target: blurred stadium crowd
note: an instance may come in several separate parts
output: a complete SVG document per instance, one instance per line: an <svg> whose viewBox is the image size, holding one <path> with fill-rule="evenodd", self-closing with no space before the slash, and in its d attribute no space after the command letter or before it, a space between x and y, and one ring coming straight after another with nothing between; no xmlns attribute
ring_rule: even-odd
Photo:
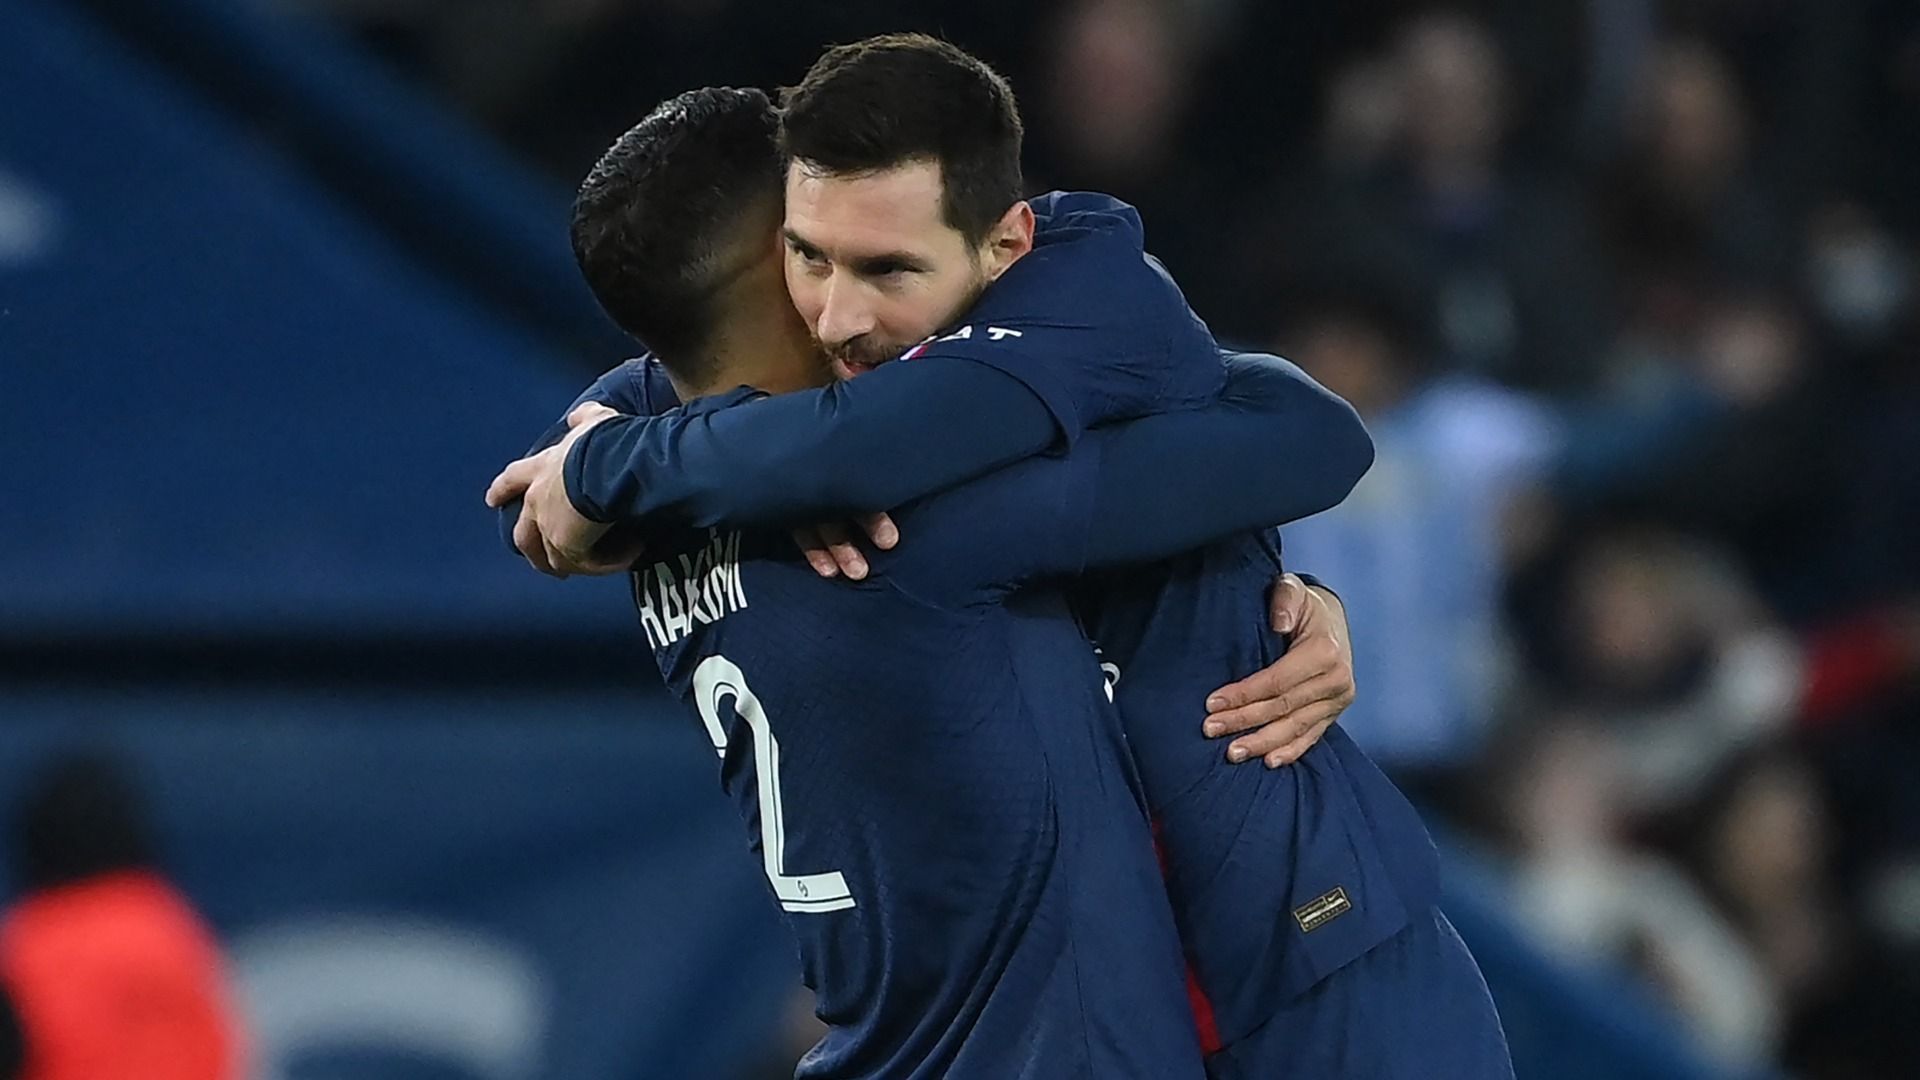
<svg viewBox="0 0 1920 1080"><path fill-rule="evenodd" d="M730 1L307 0L555 176L572 183L612 138L660 98L692 85L791 81L822 44L901 27L939 31L999 65L1024 98L1031 186L1107 189L1141 206L1150 241L1223 340L1276 349L1300 362L1368 417L1379 462L1345 506L1286 531L1290 562L1343 592L1354 629L1360 700L1342 722L1455 833L1513 879L1521 916L1565 955L1635 969L1729 1062L1781 1061L1798 1077L1913 1076L1920 1063L1920 788L1909 781L1920 744L1920 341L1920 10L1909 0L1494 0L1439 8L1380 0L1167 0L787 5Z"/></svg>

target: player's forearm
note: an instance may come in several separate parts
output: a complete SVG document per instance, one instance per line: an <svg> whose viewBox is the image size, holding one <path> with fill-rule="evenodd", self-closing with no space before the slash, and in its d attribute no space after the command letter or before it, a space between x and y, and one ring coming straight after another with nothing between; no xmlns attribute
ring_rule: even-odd
<svg viewBox="0 0 1920 1080"><path fill-rule="evenodd" d="M578 442L568 463L568 492L581 513L599 522L650 520L695 526L788 524L894 507L1042 451L1054 443L1058 430L1049 408L1021 382L989 366L965 360L940 358L890 364L861 378L827 388L767 398L734 408L606 421Z"/></svg>
<svg viewBox="0 0 1920 1080"><path fill-rule="evenodd" d="M643 365L645 360L629 360L606 372L580 394L560 417L540 435L522 457L532 456L558 444L566 435L569 429L568 418L577 407L589 402L597 402L624 414L639 414L648 411L639 390L639 380L635 377L636 365ZM523 507L523 499L515 498L501 506L497 512L497 525L501 539L509 552L518 555L512 536Z"/></svg>
<svg viewBox="0 0 1920 1080"><path fill-rule="evenodd" d="M1344 499L1373 461L1372 443L1354 410L1291 364L1273 357L1234 356L1228 360L1228 390L1219 405L1206 409L1149 418L1100 433L1102 459L1090 526L1088 565L1102 566L1164 558L1240 532L1280 524L1323 511Z"/></svg>

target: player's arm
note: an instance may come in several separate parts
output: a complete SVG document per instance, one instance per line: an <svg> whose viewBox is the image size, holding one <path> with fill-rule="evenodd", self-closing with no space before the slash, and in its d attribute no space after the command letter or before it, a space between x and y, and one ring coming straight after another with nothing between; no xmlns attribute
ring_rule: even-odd
<svg viewBox="0 0 1920 1080"><path fill-rule="evenodd" d="M1232 356L1226 359L1227 389L1213 406L1094 430L1068 455L1026 460L906 508L914 538L880 558L881 573L895 585L929 603L967 606L998 602L1007 592L1037 579L1074 575L1089 569L1165 558L1235 534L1316 512L1340 501L1372 462L1372 444L1353 410L1292 365L1273 356Z"/></svg>
<svg viewBox="0 0 1920 1080"><path fill-rule="evenodd" d="M1087 522L1086 568L1157 560L1245 531L1297 520L1339 504L1373 462L1373 444L1354 409L1287 361L1268 355L1230 354L1225 358L1226 388L1216 406L1152 417L1095 433L1100 464Z"/></svg>
<svg viewBox="0 0 1920 1080"><path fill-rule="evenodd" d="M521 458L529 458L558 444L569 431L568 419L580 406L590 403L602 405L624 414L643 414L650 412L645 374L647 361L640 359L626 361L601 375L572 402L557 421L542 433ZM518 554L512 538L523 507L523 499L516 497L502 504L497 511L500 534L509 551Z"/></svg>
<svg viewBox="0 0 1920 1080"><path fill-rule="evenodd" d="M602 374L577 397L560 416L533 444L524 456L532 455L557 444L568 431L567 417L579 406L589 403L604 405L621 414L643 415L656 411L649 399L646 372L650 361L643 359L631 359ZM666 402L670 407L678 402Z"/></svg>
<svg viewBox="0 0 1920 1080"><path fill-rule="evenodd" d="M576 509L590 521L611 522L655 518L692 526L792 523L892 507L1048 449L1063 434L1057 412L1026 384L995 367L951 355L888 363L870 374L825 388L781 395L722 410L685 410L656 418L636 416L607 420L577 442L566 460L566 490Z"/></svg>
<svg viewBox="0 0 1920 1080"><path fill-rule="evenodd" d="M1373 449L1352 409L1282 360L1250 356L1231 359L1230 391L1220 408L1233 414L1209 418L1209 429L1200 429L1189 416L1158 417L1122 427L1104 444L1098 489L1090 519L1089 563L1137 561L1192 546L1193 532L1217 532L1201 542L1315 513L1341 501L1371 463ZM1203 731L1210 737L1235 737L1225 751L1232 762L1262 759L1271 768L1298 760L1354 698L1351 654L1343 608L1331 591L1288 574L1274 585L1270 599L1273 630L1289 637L1289 650L1276 664L1208 695ZM1174 487L1172 494L1143 496L1136 486L1152 479L1156 460L1180 459L1191 482L1157 481ZM1283 431L1263 431L1262 418L1271 411L1309 433L1309 439L1289 445ZM1276 515L1236 526L1235 511L1266 496L1280 501L1253 511ZM1151 524L1127 527L1129 517ZM1289 464L1305 472L1292 476Z"/></svg>

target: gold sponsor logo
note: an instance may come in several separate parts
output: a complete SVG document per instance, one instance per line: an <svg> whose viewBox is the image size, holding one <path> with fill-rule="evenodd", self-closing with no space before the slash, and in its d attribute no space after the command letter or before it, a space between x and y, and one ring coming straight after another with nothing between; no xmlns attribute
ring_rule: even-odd
<svg viewBox="0 0 1920 1080"><path fill-rule="evenodd" d="M1343 887L1337 887L1329 892L1294 910L1293 914L1303 932L1311 932L1352 909L1352 904Z"/></svg>

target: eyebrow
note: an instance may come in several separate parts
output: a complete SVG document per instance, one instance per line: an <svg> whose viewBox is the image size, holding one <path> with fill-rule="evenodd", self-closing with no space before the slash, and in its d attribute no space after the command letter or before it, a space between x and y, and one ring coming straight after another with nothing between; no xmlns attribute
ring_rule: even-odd
<svg viewBox="0 0 1920 1080"><path fill-rule="evenodd" d="M917 257L904 252L889 252L878 255L865 256L850 260L848 264L855 273L863 275L876 275L888 269L902 269L910 271L925 270L925 264Z"/></svg>
<svg viewBox="0 0 1920 1080"><path fill-rule="evenodd" d="M925 261L918 256L904 251L891 251L847 260L846 265L856 273L864 275L873 274L882 270L896 267L914 271L921 271L927 268ZM804 255L819 255L824 253L817 245L805 239L789 227L782 226L782 234L788 244Z"/></svg>
<svg viewBox="0 0 1920 1080"><path fill-rule="evenodd" d="M781 232L787 243L795 249L808 253L818 253L819 249L810 242L806 240L789 227L783 226Z"/></svg>

